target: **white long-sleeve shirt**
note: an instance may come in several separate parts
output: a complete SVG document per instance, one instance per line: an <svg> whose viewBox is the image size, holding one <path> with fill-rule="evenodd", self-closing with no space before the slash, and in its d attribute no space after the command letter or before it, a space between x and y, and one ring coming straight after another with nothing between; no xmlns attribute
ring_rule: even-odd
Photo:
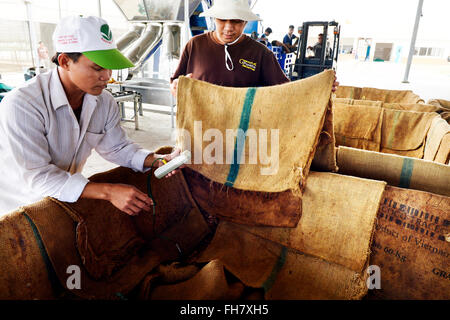
<svg viewBox="0 0 450 320"><path fill-rule="evenodd" d="M0 215L14 210L20 206L30 204L48 196L67 202L76 202L89 180L80 173L93 148L105 159L118 165L131 168L137 171L143 171L144 160L151 151L143 149L128 139L120 124L119 107L109 92L105 91L98 96L85 94L79 124L66 97L57 69L39 75L7 94L0 105Z"/></svg>

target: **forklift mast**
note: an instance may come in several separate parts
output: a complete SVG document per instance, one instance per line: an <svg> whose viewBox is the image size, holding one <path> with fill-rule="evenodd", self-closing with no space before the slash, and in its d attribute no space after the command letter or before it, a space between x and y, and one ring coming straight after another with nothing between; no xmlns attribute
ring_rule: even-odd
<svg viewBox="0 0 450 320"><path fill-rule="evenodd" d="M328 22L319 22L304 22L302 27L299 27L300 38L298 44L295 63L291 65L289 76L291 81L309 77L319 73L326 69L332 69L336 70L339 52L340 27L338 23L334 21ZM319 57L306 57L308 47L307 44L310 31L310 27L323 27L323 37L321 49ZM333 44L329 46L327 45L329 40L328 33L329 27L334 27L333 33L334 35L333 40Z"/></svg>

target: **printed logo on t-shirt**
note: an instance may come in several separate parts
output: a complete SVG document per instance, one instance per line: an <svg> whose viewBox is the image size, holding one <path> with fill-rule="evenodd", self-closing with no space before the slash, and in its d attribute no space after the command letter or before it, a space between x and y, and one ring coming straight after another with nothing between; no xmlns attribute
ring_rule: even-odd
<svg viewBox="0 0 450 320"><path fill-rule="evenodd" d="M256 67L256 62L252 62L244 59L240 59L239 62L243 67L248 69L252 71L255 71Z"/></svg>

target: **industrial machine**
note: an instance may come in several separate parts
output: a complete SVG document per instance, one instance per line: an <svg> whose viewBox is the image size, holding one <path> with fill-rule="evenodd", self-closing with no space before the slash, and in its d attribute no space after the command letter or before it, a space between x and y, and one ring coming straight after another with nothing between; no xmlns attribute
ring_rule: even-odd
<svg viewBox="0 0 450 320"><path fill-rule="evenodd" d="M296 53L296 58L294 63L290 65L289 76L292 81L309 77L321 72L326 69L336 69L339 52L340 27L337 22L332 21L330 22L304 22L301 28L299 27L298 32L300 36ZM319 34L323 35L321 44L318 38ZM312 28L316 29L316 33L312 33ZM317 38L317 42L313 46L312 44Z"/></svg>
<svg viewBox="0 0 450 320"><path fill-rule="evenodd" d="M125 97L121 92L138 93L142 103L168 107L170 111L159 108L145 108L143 110L171 115L172 125L174 128L175 102L170 92L169 75L173 73L177 60L180 56L183 44L192 36L199 34L207 30L209 21L199 15L203 10L204 6L210 7L212 0L113 0L130 23L130 29L116 41L119 50L134 63L135 67L113 73L113 77L117 82L108 84L108 89L117 95L122 111ZM142 116L142 106L138 112ZM135 98L128 95L130 101ZM135 111L134 118L139 115ZM161 75L164 67L165 74Z"/></svg>

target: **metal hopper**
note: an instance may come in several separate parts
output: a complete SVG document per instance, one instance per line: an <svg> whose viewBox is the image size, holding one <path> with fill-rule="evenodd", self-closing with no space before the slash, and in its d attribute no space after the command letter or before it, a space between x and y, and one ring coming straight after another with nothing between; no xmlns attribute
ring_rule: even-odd
<svg viewBox="0 0 450 320"><path fill-rule="evenodd" d="M160 58L170 61L180 57L182 45L182 24L189 24L189 18L194 14L198 14L197 9L201 8L202 0L189 0L188 16L185 20L185 0L113 0L130 23L130 29L117 40L118 49L134 63L135 67L123 72L125 80L120 71L117 80L121 81L120 85L110 83L109 87L115 91L135 91L141 94L143 103L167 106L171 106L171 111L157 111L172 115L172 127L174 114L174 102L170 92L170 85L167 79L144 78L142 70L151 57L158 53L155 57L157 66ZM210 6L211 1L203 1L203 5ZM164 55L158 54L163 51ZM189 25L189 34L191 30Z"/></svg>

